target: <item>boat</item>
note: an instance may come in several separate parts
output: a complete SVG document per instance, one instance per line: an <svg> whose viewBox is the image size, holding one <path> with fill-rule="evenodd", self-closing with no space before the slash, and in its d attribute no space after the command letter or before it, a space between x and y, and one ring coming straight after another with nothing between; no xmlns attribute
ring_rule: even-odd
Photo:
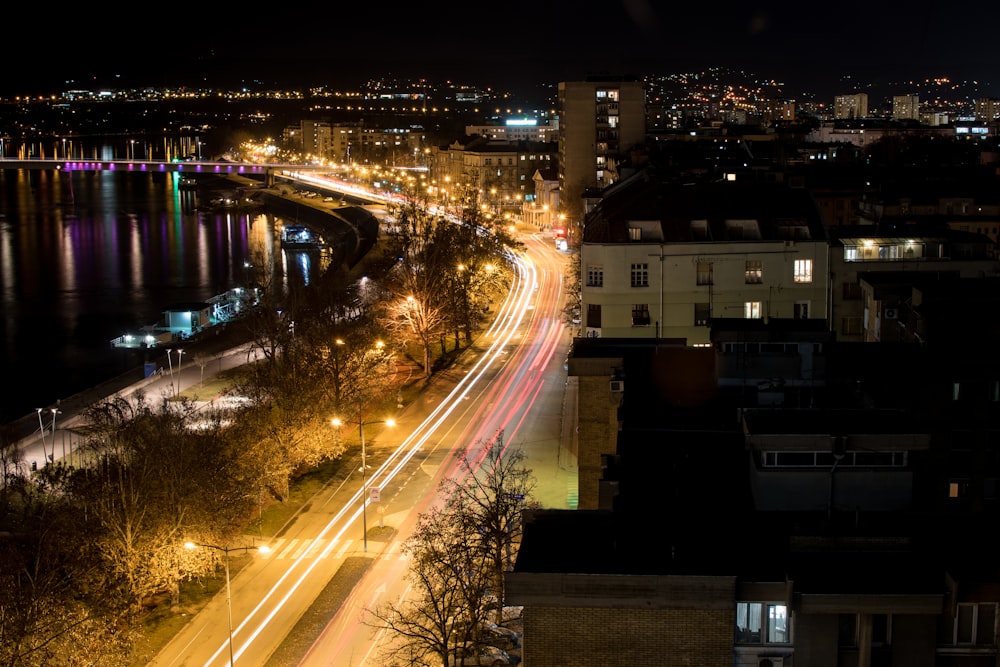
<svg viewBox="0 0 1000 667"><path fill-rule="evenodd" d="M326 244L322 237L316 234L306 226L298 224L290 224L282 226L281 235L281 245L283 249L296 250L322 249Z"/></svg>

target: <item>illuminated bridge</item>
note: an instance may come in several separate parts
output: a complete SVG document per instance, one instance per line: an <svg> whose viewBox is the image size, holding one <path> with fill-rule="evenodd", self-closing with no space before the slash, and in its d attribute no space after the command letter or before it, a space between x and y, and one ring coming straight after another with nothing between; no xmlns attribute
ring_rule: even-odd
<svg viewBox="0 0 1000 667"><path fill-rule="evenodd" d="M300 171L317 171L330 170L328 166L307 164L247 163L223 161L170 161L119 159L102 160L41 158L23 159L0 158L0 169L34 169L76 171L174 172L197 174L263 174L269 178L272 173L288 170Z"/></svg>

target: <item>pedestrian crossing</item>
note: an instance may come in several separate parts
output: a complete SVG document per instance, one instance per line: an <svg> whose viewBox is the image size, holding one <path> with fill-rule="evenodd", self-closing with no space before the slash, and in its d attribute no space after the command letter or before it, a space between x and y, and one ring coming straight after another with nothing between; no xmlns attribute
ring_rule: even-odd
<svg viewBox="0 0 1000 667"><path fill-rule="evenodd" d="M364 551L363 541L351 539L345 540L333 540L322 538L277 538L268 542L269 552L260 554L260 559L283 560L310 559L334 559L357 555ZM396 541L386 545L368 540L368 556L381 558L386 560L393 559L405 560L407 556L400 550L400 543Z"/></svg>

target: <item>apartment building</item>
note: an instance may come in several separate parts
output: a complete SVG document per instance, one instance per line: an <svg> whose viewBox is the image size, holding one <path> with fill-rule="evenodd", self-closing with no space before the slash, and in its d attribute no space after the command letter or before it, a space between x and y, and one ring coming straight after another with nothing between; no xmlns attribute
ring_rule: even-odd
<svg viewBox="0 0 1000 667"><path fill-rule="evenodd" d="M892 118L897 121L906 120L920 121L920 105L919 96L914 94L893 96L892 101Z"/></svg>
<svg viewBox="0 0 1000 667"><path fill-rule="evenodd" d="M815 203L806 191L779 183L731 181L703 183L664 182L649 168L603 191L600 202L587 216L580 250L583 334L588 337L676 339L693 346L708 344L711 320L725 317L825 319L828 306L828 258L826 238Z"/></svg>
<svg viewBox="0 0 1000 667"><path fill-rule="evenodd" d="M1000 99L994 98L980 98L975 101L975 110L974 108L975 120L981 122L994 122L1000 119Z"/></svg>
<svg viewBox="0 0 1000 667"><path fill-rule="evenodd" d="M493 212L513 218L520 217L523 204L532 199L536 191L535 175L540 170L544 172L553 169L557 158L556 144L552 143L492 141L482 136L468 135L445 146L439 147L431 153L431 175L438 193L446 192L447 200L456 205L461 202L472 200L485 205Z"/></svg>
<svg viewBox="0 0 1000 667"><path fill-rule="evenodd" d="M501 123L466 126L465 131L467 135L480 135L494 141L517 142L531 142L548 143L557 141L557 128L547 123L539 123L537 119L529 118L510 118Z"/></svg>
<svg viewBox="0 0 1000 667"><path fill-rule="evenodd" d="M893 273L896 282L902 280L911 286L930 277L936 279L945 276L979 279L1000 277L1000 264L996 257L996 244L983 234L955 230L940 225L886 224L881 226L860 225L830 229L830 271L831 301L830 324L841 341L875 341L884 339L883 332L887 323L898 319L901 303L895 299L866 297L863 282L874 283L878 273Z"/></svg>
<svg viewBox="0 0 1000 667"><path fill-rule="evenodd" d="M619 166L630 150L644 142L646 130L645 87L642 81L607 78L595 78L576 82L561 82L558 86L558 163L560 175L561 204L574 229L582 223L581 197L588 189L605 187L619 179ZM578 241L578 230L571 233L572 241Z"/></svg>
<svg viewBox="0 0 1000 667"><path fill-rule="evenodd" d="M856 94L848 94L836 96L834 102L834 120L840 120L868 118L868 95L864 93L858 93Z"/></svg>
<svg viewBox="0 0 1000 667"><path fill-rule="evenodd" d="M406 128L372 128L360 123L335 123L307 119L285 128L283 132L283 143L289 148L316 159L326 159L346 163L384 162L392 164L404 162L421 149L423 136Z"/></svg>
<svg viewBox="0 0 1000 667"><path fill-rule="evenodd" d="M987 389L1000 385L999 361L972 349L839 342L818 321L733 319L713 323L711 348L689 348L670 341L577 338L567 366L579 380L580 470L598 456L597 483L580 483L580 510L529 512L515 568L505 576L507 604L524 606L524 661L538 667L573 664L582 666L707 665L810 667L901 665L951 667L993 664L999 658L996 622L1000 599L1000 573L990 532L998 510L996 421L1000 404Z"/></svg>

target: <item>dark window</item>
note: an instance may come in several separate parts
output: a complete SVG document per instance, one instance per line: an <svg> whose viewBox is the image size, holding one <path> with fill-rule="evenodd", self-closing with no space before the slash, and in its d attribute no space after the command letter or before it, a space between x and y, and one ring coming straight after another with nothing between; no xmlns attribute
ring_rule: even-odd
<svg viewBox="0 0 1000 667"><path fill-rule="evenodd" d="M634 304L632 311L632 326L649 326L651 322L648 306L647 304Z"/></svg>
<svg viewBox="0 0 1000 667"><path fill-rule="evenodd" d="M708 326L710 317L710 304L706 303L696 303L694 306L694 322L695 326Z"/></svg>
<svg viewBox="0 0 1000 667"><path fill-rule="evenodd" d="M601 304L588 304L586 326L590 328L599 328L602 326L601 319L602 319L601 312Z"/></svg>
<svg viewBox="0 0 1000 667"><path fill-rule="evenodd" d="M631 266L631 287L645 287L649 286L648 263L633 263Z"/></svg>

